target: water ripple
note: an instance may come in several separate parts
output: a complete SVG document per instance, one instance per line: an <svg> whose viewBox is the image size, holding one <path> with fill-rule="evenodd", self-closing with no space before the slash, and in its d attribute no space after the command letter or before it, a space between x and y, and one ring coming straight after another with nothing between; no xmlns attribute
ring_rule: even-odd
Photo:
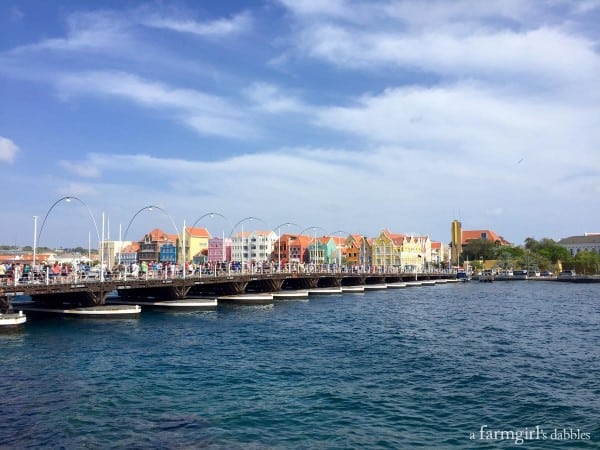
<svg viewBox="0 0 600 450"><path fill-rule="evenodd" d="M600 440L600 359L599 310L600 286L518 282L512 283L469 283L428 288L370 292L362 295L312 297L305 302L278 302L268 307L224 306L211 313L144 313L140 319L122 321L48 320L29 323L22 333L1 336L3 377L0 381L0 448L112 448L305 449L490 448L514 446L514 442L477 439L482 424L493 430L517 430L539 426L549 430L571 428L591 433L591 440L535 441L535 448L598 448Z"/></svg>

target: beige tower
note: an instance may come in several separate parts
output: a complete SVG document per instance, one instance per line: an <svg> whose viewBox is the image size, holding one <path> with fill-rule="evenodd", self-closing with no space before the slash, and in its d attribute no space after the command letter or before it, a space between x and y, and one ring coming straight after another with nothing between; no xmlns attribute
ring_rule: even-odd
<svg viewBox="0 0 600 450"><path fill-rule="evenodd" d="M462 252L462 228L461 223L457 220L453 220L451 227L451 263L454 267L459 265L459 258Z"/></svg>

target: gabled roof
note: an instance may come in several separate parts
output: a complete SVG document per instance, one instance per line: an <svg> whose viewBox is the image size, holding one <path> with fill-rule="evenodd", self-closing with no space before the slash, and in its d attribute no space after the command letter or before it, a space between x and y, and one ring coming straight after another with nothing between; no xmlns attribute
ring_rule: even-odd
<svg viewBox="0 0 600 450"><path fill-rule="evenodd" d="M188 234L192 237L202 237L206 238L206 237L210 238L211 236L208 230L205 228L194 227L194 228L190 227L186 227L186 230Z"/></svg>
<svg viewBox="0 0 600 450"><path fill-rule="evenodd" d="M124 247L119 253L135 253L139 251L140 247L139 243L134 242L129 245Z"/></svg>
<svg viewBox="0 0 600 450"><path fill-rule="evenodd" d="M314 238L309 236L303 235L295 235L296 239L294 241L290 241L290 248L291 246L298 247L307 247L313 242Z"/></svg>
<svg viewBox="0 0 600 450"><path fill-rule="evenodd" d="M589 234L582 236L573 236L562 239L558 241L558 244L563 245L591 244L600 244L600 234Z"/></svg>
<svg viewBox="0 0 600 450"><path fill-rule="evenodd" d="M169 234L161 230L162 229L155 228L144 236L142 239L142 241L147 237L145 236L150 236L152 242L166 242L168 241L173 242L177 242L178 236L173 234Z"/></svg>
<svg viewBox="0 0 600 450"><path fill-rule="evenodd" d="M387 239L390 239L394 245L399 246L403 243L406 237L405 235L396 233L392 233L388 230L387 229L383 231L383 234L389 238Z"/></svg>
<svg viewBox="0 0 600 450"><path fill-rule="evenodd" d="M491 230L483 229L481 230L462 230L462 245L466 244L469 240L475 240L484 239L493 242L499 242L504 245L509 243L501 236L500 236Z"/></svg>

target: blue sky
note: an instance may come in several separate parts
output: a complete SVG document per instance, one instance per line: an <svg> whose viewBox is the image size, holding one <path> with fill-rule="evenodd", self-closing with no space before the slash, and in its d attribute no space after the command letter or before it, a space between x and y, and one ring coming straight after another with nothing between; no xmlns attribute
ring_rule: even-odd
<svg viewBox="0 0 600 450"><path fill-rule="evenodd" d="M35 214L42 220L56 200L72 194L84 202L59 202L48 215L39 244L57 246L88 245L93 215L100 229L104 212L106 233L113 239L130 224L127 239L137 239L155 225L169 233L214 211L228 218L204 216L198 223L216 234L227 233L235 222L250 216L262 219L248 228L273 228L285 222L375 236L383 227L398 233L429 234L433 240L449 241L451 219L459 218L466 229L491 228L512 242L521 243L527 236L559 238L600 228L600 1L543 0L435 1L270 0L250 2L142 1L4 1L0 5L0 175L4 186L0 243L32 245ZM161 209L134 214L149 204ZM282 231L299 232L296 226Z"/></svg>

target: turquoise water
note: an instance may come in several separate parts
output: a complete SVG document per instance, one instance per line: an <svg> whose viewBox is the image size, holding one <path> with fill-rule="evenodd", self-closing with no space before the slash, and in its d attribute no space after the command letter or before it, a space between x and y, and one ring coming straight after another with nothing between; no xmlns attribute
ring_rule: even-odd
<svg viewBox="0 0 600 450"><path fill-rule="evenodd" d="M1 372L0 385L0 448L140 448L279 449L516 448L574 448L600 448L600 286L542 282L468 283L310 298L306 301L278 301L272 306L221 306L214 312L169 313L144 311L139 319L107 320L47 319L28 322L22 332L0 335ZM529 438L520 443L514 433L526 431ZM485 431L505 433L487 436Z"/></svg>

